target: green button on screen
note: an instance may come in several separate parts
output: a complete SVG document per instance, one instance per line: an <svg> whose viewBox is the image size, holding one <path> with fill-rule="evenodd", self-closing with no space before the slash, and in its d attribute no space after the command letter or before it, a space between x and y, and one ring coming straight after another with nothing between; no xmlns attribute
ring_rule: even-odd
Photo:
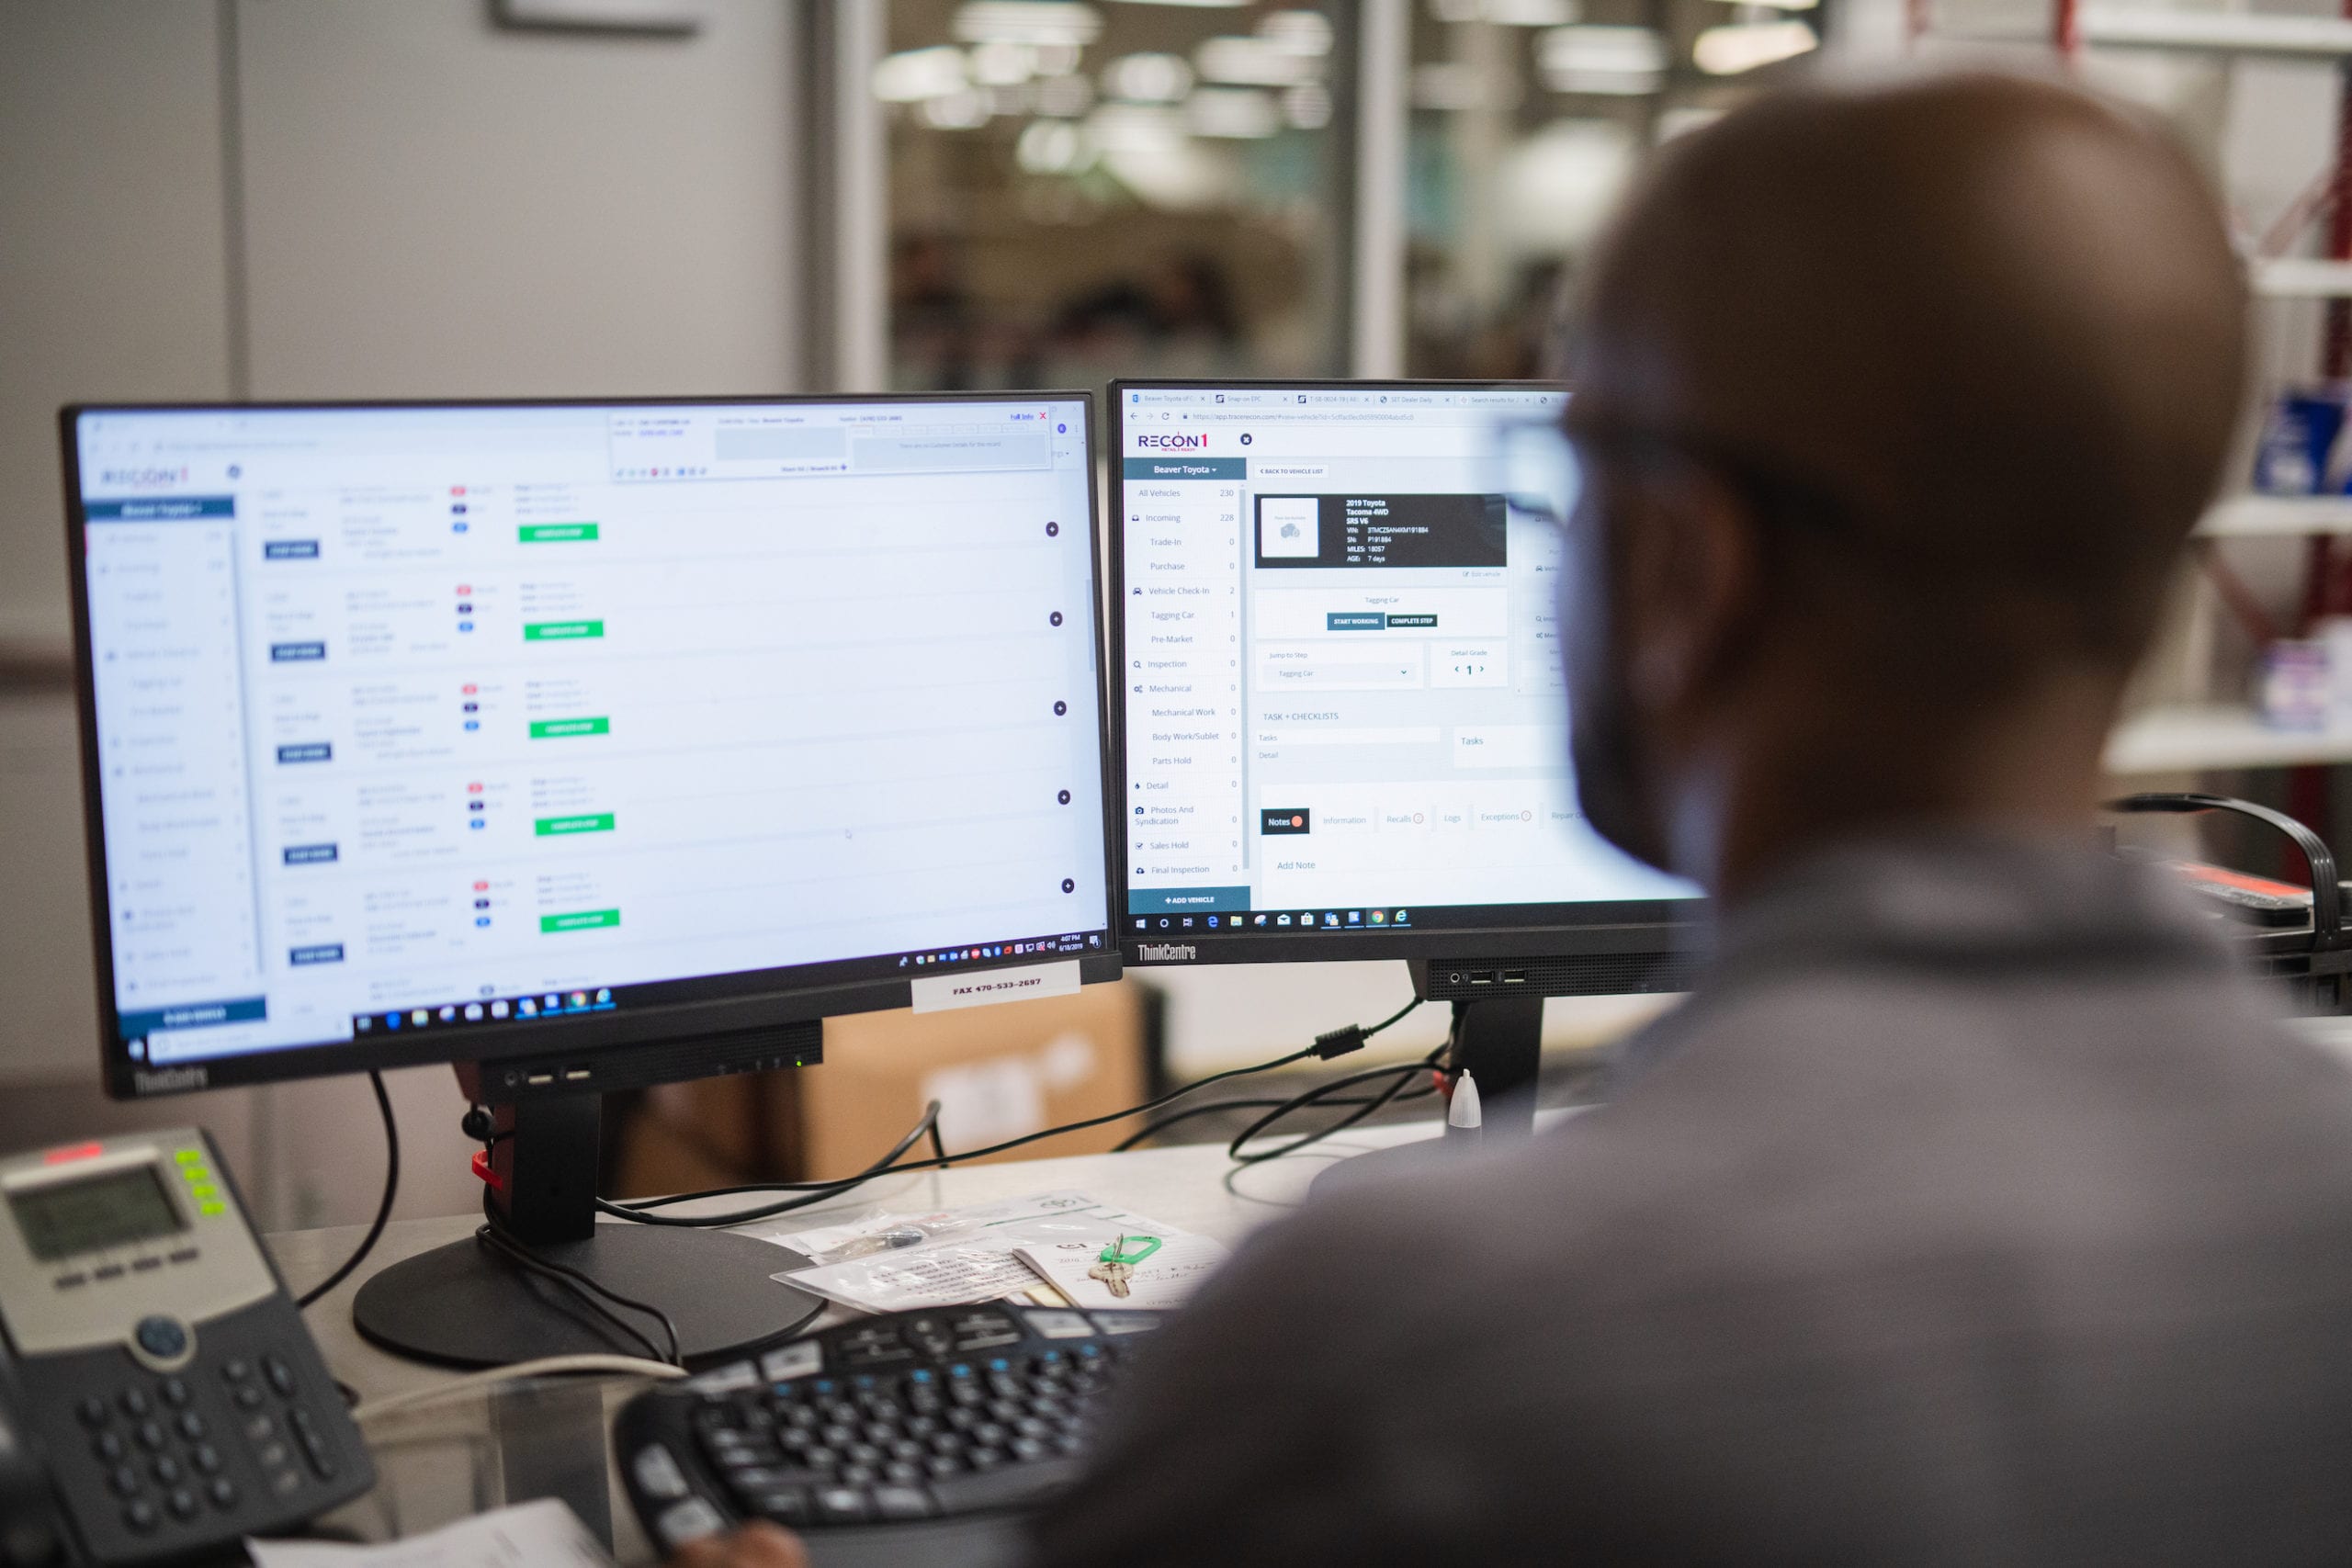
<svg viewBox="0 0 2352 1568"><path fill-rule="evenodd" d="M536 818L536 836L557 836L613 830L615 824L615 815L610 813Z"/></svg>
<svg viewBox="0 0 2352 1568"><path fill-rule="evenodd" d="M620 922L619 909L613 908L541 916L540 928L544 934L617 926Z"/></svg>
<svg viewBox="0 0 2352 1568"><path fill-rule="evenodd" d="M599 524L586 522L522 525L519 529L519 538L522 543L576 542L593 541L599 538Z"/></svg>
<svg viewBox="0 0 2352 1568"><path fill-rule="evenodd" d="M531 722L529 728L530 738L534 739L609 734L610 721L605 716Z"/></svg>
<svg viewBox="0 0 2352 1568"><path fill-rule="evenodd" d="M602 620L580 620L526 624L524 630L526 641L592 639L604 637L605 626Z"/></svg>

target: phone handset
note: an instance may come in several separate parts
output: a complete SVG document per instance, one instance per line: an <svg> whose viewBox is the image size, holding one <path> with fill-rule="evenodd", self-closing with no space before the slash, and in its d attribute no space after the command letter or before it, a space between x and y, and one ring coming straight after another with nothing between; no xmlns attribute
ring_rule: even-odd
<svg viewBox="0 0 2352 1568"><path fill-rule="evenodd" d="M49 1568L67 1562L65 1539L50 1471L35 1429L26 1417L24 1403L4 1344L0 1346L0 1568Z"/></svg>

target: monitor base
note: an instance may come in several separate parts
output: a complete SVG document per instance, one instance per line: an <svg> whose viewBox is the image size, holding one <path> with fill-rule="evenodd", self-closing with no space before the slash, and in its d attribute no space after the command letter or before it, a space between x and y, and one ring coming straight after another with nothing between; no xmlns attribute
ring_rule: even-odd
<svg viewBox="0 0 2352 1568"><path fill-rule="evenodd" d="M588 1353L645 1356L647 1348L587 1308L580 1292L566 1285L528 1274L470 1236L390 1265L366 1281L353 1303L354 1325L368 1342L395 1354L457 1367L493 1367L548 1356ZM678 1327L684 1361L695 1369L735 1359L800 1330L824 1308L823 1300L769 1278L791 1262L791 1255L770 1244L723 1231L599 1224L588 1239L538 1244L531 1249L539 1258L580 1271L613 1292L660 1306ZM662 1328L645 1314L612 1306L614 1312L667 1351Z"/></svg>
<svg viewBox="0 0 2352 1568"><path fill-rule="evenodd" d="M1449 1136L1368 1151L1334 1164L1316 1176L1309 1192L1325 1196L1371 1181L1435 1174L1452 1161L1489 1144L1524 1139L1532 1134L1537 1085L1540 1072L1544 995L1509 992L1489 998L1452 1000L1453 1019L1442 1068L1450 1075L1468 1074L1478 1087L1484 1123L1477 1137ZM1425 964L1412 964L1417 992L1427 998L1431 987Z"/></svg>
<svg viewBox="0 0 2352 1568"><path fill-rule="evenodd" d="M1364 1151L1334 1162L1315 1176L1309 1186L1310 1197L1323 1199L1372 1183L1430 1178L1481 1146L1481 1141L1450 1138L1442 1134L1436 1138Z"/></svg>

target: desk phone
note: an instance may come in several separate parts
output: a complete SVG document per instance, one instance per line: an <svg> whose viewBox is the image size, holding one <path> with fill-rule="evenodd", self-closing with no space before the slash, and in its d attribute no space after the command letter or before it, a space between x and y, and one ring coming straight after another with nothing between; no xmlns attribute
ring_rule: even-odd
<svg viewBox="0 0 2352 1568"><path fill-rule="evenodd" d="M43 1549L32 1526L16 1547L0 1540L0 1566L51 1561L108 1564L161 1562L293 1527L369 1489L374 1473L358 1432L206 1134L193 1129L127 1134L0 1158L0 1424L17 1440L0 1446L0 1497L45 1495L56 1546Z"/></svg>

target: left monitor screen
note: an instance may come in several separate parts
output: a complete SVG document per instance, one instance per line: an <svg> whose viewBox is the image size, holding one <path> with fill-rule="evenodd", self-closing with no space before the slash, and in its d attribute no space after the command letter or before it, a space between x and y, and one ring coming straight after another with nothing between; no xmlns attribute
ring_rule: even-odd
<svg viewBox="0 0 2352 1568"><path fill-rule="evenodd" d="M398 1035L418 1060L519 1053L543 1021L1107 950L1109 919L1086 400L937 399L791 402L82 410L74 420L109 990L117 1050L147 1070ZM469 1035L426 1048L417 1030Z"/></svg>

